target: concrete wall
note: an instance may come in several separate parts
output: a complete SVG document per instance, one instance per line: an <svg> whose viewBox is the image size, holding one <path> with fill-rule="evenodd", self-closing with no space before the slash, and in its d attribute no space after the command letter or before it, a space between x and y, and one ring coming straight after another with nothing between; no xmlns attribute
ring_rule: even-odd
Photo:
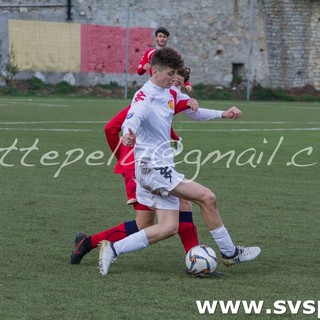
<svg viewBox="0 0 320 320"><path fill-rule="evenodd" d="M140 0L72 0L72 20L69 24L80 24L84 26L116 28L126 28L129 11L131 63L128 77L125 73L126 67L116 71L101 67L101 63L105 65L112 62L104 53L97 59L92 59L91 69L78 72L71 70L59 73L52 71L41 70L25 71L18 76L27 77L36 73L51 83L71 79L76 84L91 85L115 81L122 85L127 81L141 84L147 80L148 75L140 77L134 73L134 61L139 62L137 57L142 55L145 49L152 45L152 33L158 26L165 26L171 33L168 45L177 49L183 54L186 64L192 68L191 82L230 86L235 72L245 80L248 65L249 19L250 0L190 0L180 1L164 0L160 1ZM312 0L254 0L254 31L251 36L252 44L252 77L253 81L267 87L291 87L302 86L309 83L320 89L319 54L320 48L319 33L320 1ZM0 4L0 34L2 41L1 52L6 55L10 47L10 41L8 26L10 20L39 20L45 22L66 22L67 0L3 0ZM119 47L119 40L110 32L105 32L95 41L87 41L87 56L92 57L96 53L109 46ZM150 30L150 34L146 33L139 37L139 30ZM118 52L117 56L125 55Z"/></svg>

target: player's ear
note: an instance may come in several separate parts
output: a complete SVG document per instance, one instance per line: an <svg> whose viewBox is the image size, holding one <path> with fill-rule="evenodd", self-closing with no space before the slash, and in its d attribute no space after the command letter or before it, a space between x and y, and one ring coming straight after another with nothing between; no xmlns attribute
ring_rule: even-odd
<svg viewBox="0 0 320 320"><path fill-rule="evenodd" d="M153 66L152 68L151 66L152 74L157 74L158 73L158 69L157 68Z"/></svg>

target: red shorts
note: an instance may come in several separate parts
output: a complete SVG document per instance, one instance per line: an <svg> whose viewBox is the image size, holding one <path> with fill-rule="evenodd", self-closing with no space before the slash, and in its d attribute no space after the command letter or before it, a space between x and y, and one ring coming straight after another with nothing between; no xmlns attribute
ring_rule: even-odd
<svg viewBox="0 0 320 320"><path fill-rule="evenodd" d="M136 187L135 174L135 170L132 170L125 172L122 174L124 178L125 182L125 186L127 198L127 204L130 205L132 204L136 210L141 210L150 211L149 207L146 206L137 202L136 195Z"/></svg>

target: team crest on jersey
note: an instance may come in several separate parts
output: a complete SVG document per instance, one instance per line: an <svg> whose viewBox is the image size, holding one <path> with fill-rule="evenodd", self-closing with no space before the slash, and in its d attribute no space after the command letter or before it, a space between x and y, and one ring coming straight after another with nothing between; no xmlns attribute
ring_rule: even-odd
<svg viewBox="0 0 320 320"><path fill-rule="evenodd" d="M168 106L172 111L174 108L174 104L173 100L169 100L168 102Z"/></svg>

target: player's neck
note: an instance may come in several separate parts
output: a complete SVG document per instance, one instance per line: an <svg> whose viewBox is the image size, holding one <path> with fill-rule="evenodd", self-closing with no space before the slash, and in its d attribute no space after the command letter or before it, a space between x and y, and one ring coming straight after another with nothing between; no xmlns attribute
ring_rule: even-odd
<svg viewBox="0 0 320 320"><path fill-rule="evenodd" d="M150 81L154 86L164 89L166 89L166 87L164 87L161 85L162 84L158 82L155 78L151 76Z"/></svg>

